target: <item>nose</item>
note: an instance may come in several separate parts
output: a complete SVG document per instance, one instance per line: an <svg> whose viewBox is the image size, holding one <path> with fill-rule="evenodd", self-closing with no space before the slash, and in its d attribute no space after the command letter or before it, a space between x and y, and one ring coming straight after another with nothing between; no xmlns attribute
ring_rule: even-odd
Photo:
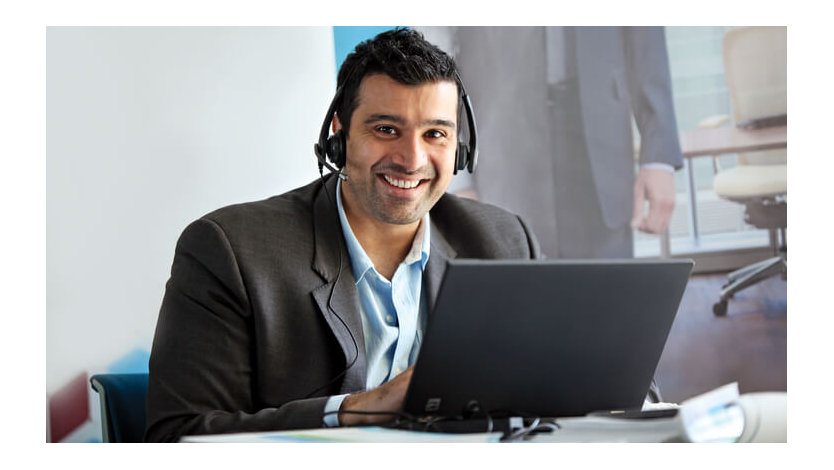
<svg viewBox="0 0 834 470"><path fill-rule="evenodd" d="M417 133L411 133L402 138L396 155L395 161L402 166L408 171L415 171L420 169L427 165L429 161L428 145L424 140L421 134Z"/></svg>

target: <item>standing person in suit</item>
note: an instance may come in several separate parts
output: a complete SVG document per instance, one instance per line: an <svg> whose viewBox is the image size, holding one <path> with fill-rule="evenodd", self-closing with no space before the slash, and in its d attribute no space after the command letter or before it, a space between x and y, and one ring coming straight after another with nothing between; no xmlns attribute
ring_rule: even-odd
<svg viewBox="0 0 834 470"><path fill-rule="evenodd" d="M474 177L479 198L511 209L530 220L547 256L566 258L629 258L633 256L633 229L660 234L667 228L674 206L674 171L682 165L663 27L538 27L534 28L462 27L456 32L459 44L458 63L470 78L468 87L479 112L490 117L479 122L483 134L481 150L485 163ZM635 163L632 115L640 134L640 155Z"/></svg>
<svg viewBox="0 0 834 470"><path fill-rule="evenodd" d="M361 44L346 59L338 74L337 90L315 149L320 163L334 172L301 188L265 200L221 208L189 224L179 239L158 320L149 366L146 441L177 441L183 435L273 430L373 423L390 420L402 404L429 312L435 300L446 261L452 258L538 258L538 241L521 218L497 207L445 194L454 172L475 169L476 141L458 142L462 113L471 127L474 123L454 61L415 31L396 29Z"/></svg>
<svg viewBox="0 0 834 470"><path fill-rule="evenodd" d="M668 225L674 206L674 170L683 166L672 96L671 81L663 27L576 27L547 30L548 57L557 62L563 56L563 68L551 67L548 80L554 102L551 109L556 181L556 220L559 243L559 256L567 258L617 258L633 256L632 230L637 229L652 233L662 233ZM634 144L631 119L633 114L640 136L639 168L635 177ZM648 214L644 213L644 201L649 203Z"/></svg>

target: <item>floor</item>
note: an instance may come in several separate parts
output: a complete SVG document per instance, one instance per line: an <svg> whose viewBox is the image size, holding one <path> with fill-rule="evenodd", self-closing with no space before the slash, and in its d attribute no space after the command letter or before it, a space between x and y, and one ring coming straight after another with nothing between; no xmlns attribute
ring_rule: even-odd
<svg viewBox="0 0 834 470"><path fill-rule="evenodd" d="M739 292L729 303L727 317L715 317L712 312L712 306L726 278L723 274L693 276L685 292L656 373L663 400L669 402L677 402L728 383L738 382L740 393L760 391L787 391L787 281L777 276Z"/></svg>

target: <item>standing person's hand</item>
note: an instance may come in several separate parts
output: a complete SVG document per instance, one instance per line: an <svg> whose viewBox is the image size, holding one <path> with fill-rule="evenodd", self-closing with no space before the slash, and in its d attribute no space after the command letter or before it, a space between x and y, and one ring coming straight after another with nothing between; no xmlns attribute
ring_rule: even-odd
<svg viewBox="0 0 834 470"><path fill-rule="evenodd" d="M639 172L635 181L633 214L631 222L632 229L640 230L645 232L659 234L664 232L669 224L675 204L674 174L663 169L649 168L643 168ZM646 200L649 204L649 212L644 217L644 206Z"/></svg>

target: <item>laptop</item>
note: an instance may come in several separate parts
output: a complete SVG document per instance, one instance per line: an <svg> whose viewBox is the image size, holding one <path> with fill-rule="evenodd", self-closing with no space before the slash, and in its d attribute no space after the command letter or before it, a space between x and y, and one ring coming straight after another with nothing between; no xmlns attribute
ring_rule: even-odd
<svg viewBox="0 0 834 470"><path fill-rule="evenodd" d="M417 418L475 418L501 413L515 416L562 417L578 416L600 411L641 409L694 264L691 260L579 260L451 260L447 266L406 395L403 411Z"/></svg>

